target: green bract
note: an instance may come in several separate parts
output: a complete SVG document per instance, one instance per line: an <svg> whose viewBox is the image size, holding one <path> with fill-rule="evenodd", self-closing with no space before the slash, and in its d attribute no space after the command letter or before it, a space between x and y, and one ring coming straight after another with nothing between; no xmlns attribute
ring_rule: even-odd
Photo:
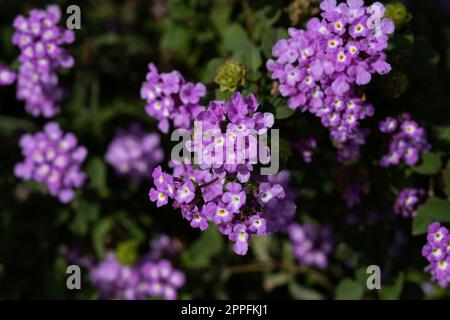
<svg viewBox="0 0 450 320"><path fill-rule="evenodd" d="M245 85L245 79L246 71L245 67L235 60L228 60L218 68L216 72L215 82L220 86L220 91L229 91L234 92L240 86Z"/></svg>

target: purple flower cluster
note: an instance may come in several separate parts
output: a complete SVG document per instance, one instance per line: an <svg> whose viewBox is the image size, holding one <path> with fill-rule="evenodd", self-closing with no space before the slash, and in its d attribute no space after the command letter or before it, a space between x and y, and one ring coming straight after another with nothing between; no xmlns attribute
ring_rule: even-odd
<svg viewBox="0 0 450 320"><path fill-rule="evenodd" d="M360 128L354 132L353 138L348 140L344 142L337 143L337 147L338 161L342 163L350 162L359 160L361 156L361 147L365 144L367 135L369 134L368 130Z"/></svg>
<svg viewBox="0 0 450 320"><path fill-rule="evenodd" d="M312 137L307 137L309 138L301 139L296 143L294 147L298 153L302 156L304 162L308 164L312 162L312 158L314 150L317 148L317 144L316 140Z"/></svg>
<svg viewBox="0 0 450 320"><path fill-rule="evenodd" d="M150 253L148 254L148 258L153 261L159 260L164 257L168 257L174 255L181 250L182 247L180 242L173 239L166 235L161 235L151 240L150 245Z"/></svg>
<svg viewBox="0 0 450 320"><path fill-rule="evenodd" d="M293 28L288 29L289 38L278 41L272 49L272 53L276 60L269 59L266 66L272 74L272 79L277 80L279 84L279 91L282 96L289 97L288 106L292 109L300 108L303 112L307 110L321 119L322 124L330 129L332 138L339 142L343 142L354 137L355 133L359 127L359 121L374 114L373 107L357 96L355 89L358 85L367 85L371 80L372 74L386 74L392 69L386 61L387 56L384 52L388 44L388 35L394 32L394 24L390 19L384 18L385 8L382 4L377 2L370 6L366 7L363 0L349 0L345 3L336 4L336 0L324 0L320 6L322 10L322 19L312 18L307 24L307 30L301 30Z"/></svg>
<svg viewBox="0 0 450 320"><path fill-rule="evenodd" d="M160 136L156 133L145 133L138 124L133 124L130 129L126 131L122 130L118 131L116 136L109 146L106 153L105 158L106 162L113 166L119 175L126 175L138 180L144 177L151 177L151 173L156 165L160 163L164 157L163 151L160 147Z"/></svg>
<svg viewBox="0 0 450 320"><path fill-rule="evenodd" d="M0 86L6 86L10 85L14 83L16 79L16 75L14 71L7 67L0 67Z"/></svg>
<svg viewBox="0 0 450 320"><path fill-rule="evenodd" d="M15 175L21 179L45 183L49 192L52 196L56 197L63 203L69 203L74 197L74 189L81 187L84 183L87 175L79 169L87 155L87 148L78 145L77 139L73 133L63 133L58 123L54 122L50 122L44 126L44 130L33 135L29 134L24 134L20 140L20 146L25 160L15 166Z"/></svg>
<svg viewBox="0 0 450 320"><path fill-rule="evenodd" d="M93 285L99 290L100 299L111 299L116 298L130 300L136 300L147 299L152 297L159 298L163 298L167 300L173 300L177 298L177 290L181 288L185 282L185 275L180 271L175 269L169 261L164 259L157 261L144 260L132 267L122 265L117 259L114 253L110 252L107 256L106 259L91 269L90 278Z"/></svg>
<svg viewBox="0 0 450 320"><path fill-rule="evenodd" d="M58 76L57 72L61 69L66 69L71 68L74 64L74 59L63 47L63 45L74 43L75 37L74 32L58 26L61 16L60 8L56 5L48 6L46 10L35 9L31 10L28 17L20 16L16 17L13 24L16 31L13 36L12 41L21 51L19 58L20 66L17 77L17 98L25 102L25 107L26 111L36 117L41 115L47 118L52 117L59 112L59 108L57 104L63 97L63 91L58 85Z"/></svg>
<svg viewBox="0 0 450 320"><path fill-rule="evenodd" d="M273 208L276 210L267 210L265 217L268 233L279 232L285 232L295 219L296 207L295 203L301 194L291 185L291 174L288 170L283 170L278 173L279 174L260 177L260 181L266 181L274 185L279 185L283 188L285 195L284 201L279 202L276 207Z"/></svg>
<svg viewBox="0 0 450 320"><path fill-rule="evenodd" d="M421 153L424 152L429 151L431 147L427 140L426 131L410 118L412 117L408 114L401 114L398 118L388 117L379 123L379 128L382 133L393 133L389 143L389 150L388 154L382 157L379 164L383 167L388 167L393 165L397 165L402 161L408 165L414 165L419 161Z"/></svg>
<svg viewBox="0 0 450 320"><path fill-rule="evenodd" d="M212 102L207 110L200 113L196 118L196 124L192 132L193 140L189 142L190 148L196 152L202 149L200 163L194 167L190 164L183 164L172 161L173 175L162 171L160 166L153 171L154 186L149 193L150 200L159 207L168 203L169 198L174 200L174 207L180 208L183 217L188 220L193 228L207 229L210 223L215 223L221 233L227 236L234 243L233 251L241 256L247 253L250 234L262 235L277 231L281 226L278 216L283 220L294 215L296 208L294 202L286 198L286 192L280 183L272 183L266 178L253 173L253 166L247 159L245 149L253 144L238 145L239 137L252 138L267 131L274 124L273 114L256 112L259 103L252 94L245 98L237 92L229 102ZM214 146L220 147L227 145L226 157L237 153L243 155L244 163L218 160L219 162L211 161L216 156L209 151L217 150ZM199 134L202 139L195 139Z"/></svg>
<svg viewBox="0 0 450 320"><path fill-rule="evenodd" d="M401 191L396 200L394 210L395 213L400 215L403 217L413 217L416 215L416 211L419 205L423 203L426 197L426 191L423 189L408 188Z"/></svg>
<svg viewBox="0 0 450 320"><path fill-rule="evenodd" d="M322 269L328 267L328 258L332 251L334 246L333 239L332 230L330 226L322 226L318 227L311 224L304 224L302 225L294 223L289 226L288 232L292 245L293 252L297 260L301 263L308 265L315 266Z"/></svg>
<svg viewBox="0 0 450 320"><path fill-rule="evenodd" d="M257 162L257 152L264 149L264 159L258 159L262 162L270 161L269 148L258 140L259 136L266 133L274 124L274 117L272 113L255 112L260 105L254 95L250 93L246 99L240 92L236 92L229 101L211 102L207 110L200 112L195 119L192 140L187 142L188 150L194 153L197 158L201 169L212 169L214 173L221 177L235 174L239 182L244 183L248 181L253 170L253 163Z"/></svg>
<svg viewBox="0 0 450 320"><path fill-rule="evenodd" d="M450 237L448 229L443 226L441 226L439 222L434 222L428 226L427 242L422 249L422 254L428 261L430 263L427 269L432 274L433 280L438 281L439 285L443 288L447 287L450 282Z"/></svg>
<svg viewBox="0 0 450 320"><path fill-rule="evenodd" d="M200 99L206 95L206 87L201 83L196 83L186 82L182 76L178 71L173 71L169 73L160 73L154 64L152 63L148 65L149 71L146 76L146 80L142 85L140 94L142 99L147 102L146 109L147 114L159 121L158 127L163 133L167 133L170 127L169 120L172 120L174 128L190 129L192 124L192 120L205 108L199 104Z"/></svg>
<svg viewBox="0 0 450 320"><path fill-rule="evenodd" d="M368 172L364 168L357 166L344 166L340 171L338 176L337 185L338 188L341 193L341 197L345 202L347 207L350 208L361 202L362 195L366 195L370 192L370 188Z"/></svg>

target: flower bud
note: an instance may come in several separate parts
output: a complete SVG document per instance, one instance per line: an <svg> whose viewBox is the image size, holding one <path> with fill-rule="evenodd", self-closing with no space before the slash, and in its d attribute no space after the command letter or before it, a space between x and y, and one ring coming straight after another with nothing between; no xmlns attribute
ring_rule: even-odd
<svg viewBox="0 0 450 320"><path fill-rule="evenodd" d="M246 72L245 67L235 60L227 60L225 63L218 67L216 74L215 81L220 87L220 91L229 91L234 92L240 86L245 85L245 78Z"/></svg>
<svg viewBox="0 0 450 320"><path fill-rule="evenodd" d="M392 3L387 5L386 8L387 8L385 16L393 21L395 25L396 29L400 29L406 26L409 21L411 20L412 16L407 10L407 9L403 4L398 2L399 3Z"/></svg>
<svg viewBox="0 0 450 320"><path fill-rule="evenodd" d="M135 264L137 262L138 258L138 244L137 242L133 240L128 240L130 241L126 241L119 243L116 249L116 256L118 261L123 265L127 265L131 266Z"/></svg>

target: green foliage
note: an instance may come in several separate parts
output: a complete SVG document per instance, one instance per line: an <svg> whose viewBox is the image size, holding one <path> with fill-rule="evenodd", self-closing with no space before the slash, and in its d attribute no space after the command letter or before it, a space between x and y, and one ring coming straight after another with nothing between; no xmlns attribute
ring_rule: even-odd
<svg viewBox="0 0 450 320"><path fill-rule="evenodd" d="M212 228L208 228L207 231L203 232L199 237L190 247L183 255L183 259L188 267L197 268L207 267L210 263L212 258L220 252L224 248L223 238L218 231Z"/></svg>
<svg viewBox="0 0 450 320"><path fill-rule="evenodd" d="M450 222L450 201L444 200L435 197L431 197L427 199L427 201L417 210L417 214L414 218L412 226L412 231L413 235L418 235L426 233L428 225L435 221L444 222Z"/></svg>
<svg viewBox="0 0 450 320"><path fill-rule="evenodd" d="M441 159L439 155L435 153L426 153L422 155L422 162L417 165L413 167L412 168L413 171L422 175L434 175L438 173L441 168L442 164L442 163Z"/></svg>
<svg viewBox="0 0 450 320"><path fill-rule="evenodd" d="M382 285L382 287L379 294L380 295L380 299L387 300L395 300L399 299L404 285L405 279L404 273L400 273L396 278L394 282L390 285Z"/></svg>
<svg viewBox="0 0 450 320"><path fill-rule="evenodd" d="M336 289L336 294L335 296L337 300L358 300L362 298L364 291L364 289L362 285L356 281L350 278L346 278L342 280L341 280L337 286Z"/></svg>

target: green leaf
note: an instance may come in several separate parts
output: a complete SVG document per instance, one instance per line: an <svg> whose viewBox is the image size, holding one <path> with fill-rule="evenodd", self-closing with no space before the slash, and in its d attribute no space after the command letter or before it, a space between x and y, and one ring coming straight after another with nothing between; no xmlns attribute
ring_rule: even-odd
<svg viewBox="0 0 450 320"><path fill-rule="evenodd" d="M100 207L99 204L92 203L87 201L80 201L80 202L77 208L77 212L70 226L71 231L79 235L86 235L88 231L90 223L97 219L100 211Z"/></svg>
<svg viewBox="0 0 450 320"><path fill-rule="evenodd" d="M291 109L287 106L283 106L278 108L277 108L275 112L275 118L278 120L286 119L292 116L295 112L296 111Z"/></svg>
<svg viewBox="0 0 450 320"><path fill-rule="evenodd" d="M261 45L262 51L266 58L271 58L272 56L272 48L277 41L284 38L287 38L288 35L286 30L283 28L279 28L271 29L272 28L265 30L264 37L262 38Z"/></svg>
<svg viewBox="0 0 450 320"><path fill-rule="evenodd" d="M251 71L256 72L259 68L261 66L262 62L260 51L257 46L250 42L244 42L239 48L233 55L232 57L241 63L245 66Z"/></svg>
<svg viewBox="0 0 450 320"><path fill-rule="evenodd" d="M103 244L103 240L112 227L113 225L113 220L110 218L104 218L96 223L93 230L92 235L92 242L95 250L98 257L103 257L106 251Z"/></svg>
<svg viewBox="0 0 450 320"><path fill-rule="evenodd" d="M417 209L417 214L414 218L412 228L412 235L419 235L423 234L427 232L427 228L429 224L435 221L444 222L450 222L450 201L443 200L435 197L431 197L421 206Z"/></svg>
<svg viewBox="0 0 450 320"><path fill-rule="evenodd" d="M274 273L266 274L264 277L264 285L263 283L264 289L268 292L269 292L275 289L275 288L283 286L287 284L294 278L293 274L284 272L279 272L281 273Z"/></svg>
<svg viewBox="0 0 450 320"><path fill-rule="evenodd" d="M399 299L401 293L403 288L404 282L404 278L405 278L403 273L400 273L395 280L393 284L388 286L384 285L382 287L379 293L380 298L384 300L395 300Z"/></svg>
<svg viewBox="0 0 450 320"><path fill-rule="evenodd" d="M99 157L95 157L90 160L87 165L86 170L89 177L89 186L97 191L101 197L107 197L109 193L108 191L106 177L106 167L104 162Z"/></svg>
<svg viewBox="0 0 450 320"><path fill-rule="evenodd" d="M413 171L420 174L425 175L434 175L438 173L442 165L442 163L441 159L439 155L435 153L426 153L422 155L422 159L421 163L413 167L412 168Z"/></svg>
<svg viewBox="0 0 450 320"><path fill-rule="evenodd" d="M198 268L207 266L212 258L220 252L224 248L223 239L219 232L213 228L208 228L190 247L184 254L183 258L187 265L191 267Z"/></svg>
<svg viewBox="0 0 450 320"><path fill-rule="evenodd" d="M324 296L320 293L315 290L303 286L297 283L293 282L288 285L289 292L294 299L303 300L320 300L324 299Z"/></svg>
<svg viewBox="0 0 450 320"><path fill-rule="evenodd" d="M240 51L244 44L249 44L250 40L244 28L235 22L234 24L229 25L226 29L224 33L223 40L224 45L226 49L233 53Z"/></svg>
<svg viewBox="0 0 450 320"><path fill-rule="evenodd" d="M250 246L251 248L258 260L263 261L269 261L271 260L270 249L270 243L274 240L273 237L269 236L257 237L259 236L253 236L255 237L251 237L251 244Z"/></svg>
<svg viewBox="0 0 450 320"><path fill-rule="evenodd" d="M336 294L335 298L338 300L359 300L362 298L364 291L363 287L361 284L354 280L349 278L346 278L339 282L339 283L337 287L336 288Z"/></svg>
<svg viewBox="0 0 450 320"><path fill-rule="evenodd" d="M10 134L18 130L28 131L32 131L36 128L33 122L25 119L23 119L12 117L2 115L1 117L0 115L0 133L5 134Z"/></svg>
<svg viewBox="0 0 450 320"><path fill-rule="evenodd" d="M161 48L172 51L175 54L180 57L187 57L191 50L191 43L194 36L191 29L186 27L172 24L169 24L166 29L161 40Z"/></svg>
<svg viewBox="0 0 450 320"><path fill-rule="evenodd" d="M225 62L225 58L213 58L208 62L206 66L203 70L201 77L201 81L204 83L211 83L213 80L215 76L217 68Z"/></svg>
<svg viewBox="0 0 450 320"><path fill-rule="evenodd" d="M226 49L232 53L232 57L244 65L251 71L257 71L260 66L261 66L262 62L260 51L258 47L250 40L246 31L243 27L235 23L228 26L224 33L223 40L224 45Z"/></svg>

